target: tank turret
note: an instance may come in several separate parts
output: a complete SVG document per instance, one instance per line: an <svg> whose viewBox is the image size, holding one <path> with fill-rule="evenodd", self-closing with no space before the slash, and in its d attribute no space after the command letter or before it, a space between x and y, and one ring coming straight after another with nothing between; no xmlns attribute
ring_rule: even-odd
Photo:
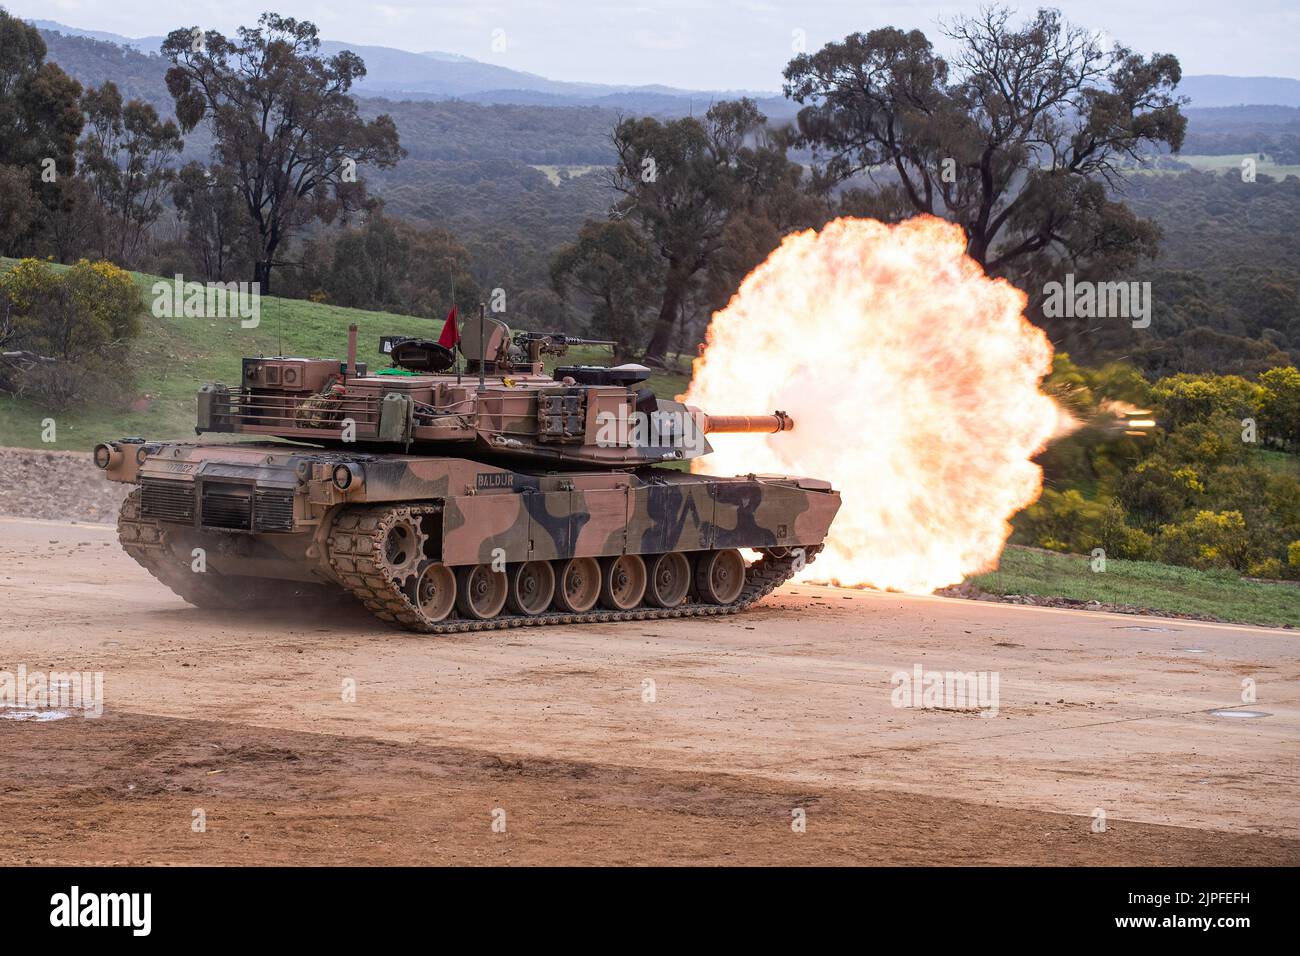
<svg viewBox="0 0 1300 956"><path fill-rule="evenodd" d="M210 384L199 389L197 433L234 433L291 439L329 446L448 455L448 445L461 446L455 453L483 460L533 460L551 467L629 467L696 458L712 451L705 436L711 432L780 432L794 426L784 413L756 416L710 415L679 402L657 398L645 383L651 371L640 365L558 367L552 375L545 373L542 355L563 356L571 346L613 344L555 333L511 332L504 322L486 317L467 322L458 347L464 366L457 366L452 351L431 341L388 337L380 342L394 366L372 372L356 362L354 347L346 361L282 357L244 359L240 386Z"/></svg>

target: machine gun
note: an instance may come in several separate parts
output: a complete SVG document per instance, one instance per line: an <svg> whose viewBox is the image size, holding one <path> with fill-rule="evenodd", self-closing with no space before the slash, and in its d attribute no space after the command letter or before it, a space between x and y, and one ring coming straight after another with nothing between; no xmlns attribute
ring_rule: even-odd
<svg viewBox="0 0 1300 956"><path fill-rule="evenodd" d="M514 333L513 340L515 346L524 350L530 363L539 361L542 354L550 354L558 357L566 354L570 346L615 346L615 341L589 339L557 333L549 333L526 331Z"/></svg>

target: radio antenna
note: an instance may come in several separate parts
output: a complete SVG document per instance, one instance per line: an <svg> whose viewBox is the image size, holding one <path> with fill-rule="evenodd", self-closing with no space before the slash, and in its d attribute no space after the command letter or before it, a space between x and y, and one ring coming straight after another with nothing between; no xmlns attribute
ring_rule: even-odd
<svg viewBox="0 0 1300 956"><path fill-rule="evenodd" d="M459 325L458 323L456 340L452 345L453 361L456 373L457 385L461 385L461 368L458 351L459 341ZM456 312L455 277L455 260L450 258L447 260L451 265L449 271L450 276L451 290L452 312Z"/></svg>
<svg viewBox="0 0 1300 956"><path fill-rule="evenodd" d="M478 393L485 393L485 338L486 308L485 303L480 302L480 328L478 358L479 370L479 378Z"/></svg>

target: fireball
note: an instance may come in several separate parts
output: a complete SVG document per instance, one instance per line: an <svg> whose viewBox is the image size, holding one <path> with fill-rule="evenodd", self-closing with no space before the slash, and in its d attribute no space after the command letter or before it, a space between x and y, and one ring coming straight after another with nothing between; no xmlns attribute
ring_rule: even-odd
<svg viewBox="0 0 1300 956"><path fill-rule="evenodd" d="M843 504L821 554L802 578L924 594L995 566L1010 531L1009 518L1040 495L1042 474L1031 457L1067 424L1065 414L1038 386L1051 367L1052 347L1044 334L1024 318L1025 295L1003 280L991 279L965 253L965 239L959 227L932 217L917 217L893 226L853 217L835 220L822 229L791 234L742 284L726 308L713 316L684 401L718 414L780 409L794 416L795 430L767 437L721 434L710 437L716 454L692 462L696 471L709 474L774 473L828 478L841 493Z"/></svg>

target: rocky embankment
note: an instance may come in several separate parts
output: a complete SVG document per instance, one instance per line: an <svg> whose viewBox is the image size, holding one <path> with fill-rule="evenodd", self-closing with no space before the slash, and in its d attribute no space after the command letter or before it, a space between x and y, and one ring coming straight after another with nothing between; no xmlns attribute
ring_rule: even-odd
<svg viewBox="0 0 1300 956"><path fill-rule="evenodd" d="M120 504L131 486L107 481L94 466L89 453L32 449L0 448L0 515L40 519L114 524Z"/></svg>

